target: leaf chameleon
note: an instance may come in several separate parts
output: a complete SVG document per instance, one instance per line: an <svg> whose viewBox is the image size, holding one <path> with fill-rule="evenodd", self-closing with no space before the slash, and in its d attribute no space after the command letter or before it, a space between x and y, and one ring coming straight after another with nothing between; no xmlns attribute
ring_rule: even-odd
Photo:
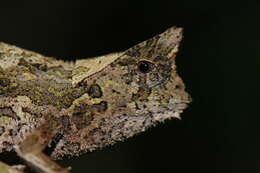
<svg viewBox="0 0 260 173"><path fill-rule="evenodd" d="M0 42L0 152L9 151L15 151L35 172L52 173L68 173L70 169L62 168L52 160L60 159L64 156L76 156L80 154L110 145L144 131L149 127L170 118L180 118L180 114L187 106L191 99L185 89L184 83L177 73L175 59L182 36L182 28L172 27L164 32L125 51L94 58L78 60L74 62L66 62L42 55ZM20 173L24 171L0 162L0 173ZM46 155L43 150L52 145L53 151L50 156Z"/></svg>

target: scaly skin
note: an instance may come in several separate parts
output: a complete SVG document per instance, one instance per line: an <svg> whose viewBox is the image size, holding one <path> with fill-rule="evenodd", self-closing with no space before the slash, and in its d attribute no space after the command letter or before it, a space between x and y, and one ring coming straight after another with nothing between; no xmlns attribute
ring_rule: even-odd
<svg viewBox="0 0 260 173"><path fill-rule="evenodd" d="M72 156L107 146L144 131L149 127L170 118L180 118L180 114L191 100L185 90L185 86L176 71L175 57L182 37L182 29L173 27L162 33L123 52L108 55L89 59L79 60L74 63L62 61L2 43L0 43L0 152L14 150L25 160L37 170L43 172L68 172L68 170L60 167L43 154L42 150L47 146L52 144L54 150L51 154L52 159L59 159L65 155Z"/></svg>

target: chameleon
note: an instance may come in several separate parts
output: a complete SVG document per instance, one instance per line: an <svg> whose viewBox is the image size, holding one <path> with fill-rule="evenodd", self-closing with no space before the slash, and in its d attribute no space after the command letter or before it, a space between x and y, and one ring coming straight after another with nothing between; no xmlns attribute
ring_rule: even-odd
<svg viewBox="0 0 260 173"><path fill-rule="evenodd" d="M59 166L54 160L65 157L72 157L111 145L140 133L153 126L172 118L181 119L180 115L191 101L190 95L186 92L184 83L178 74L175 59L182 37L183 29L179 27L171 27L164 32L132 47L124 51L97 57L77 60L72 62L55 59L5 43L0 42L0 153L14 151L34 172L51 173L70 173L70 169ZM25 171L17 166L10 166L4 162L0 162L0 173L21 173ZM48 154L43 151L48 147L52 147L52 152Z"/></svg>

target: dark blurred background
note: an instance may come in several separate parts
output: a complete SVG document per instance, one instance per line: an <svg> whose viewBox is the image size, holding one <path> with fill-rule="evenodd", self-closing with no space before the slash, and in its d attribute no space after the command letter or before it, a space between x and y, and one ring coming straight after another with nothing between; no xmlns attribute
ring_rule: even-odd
<svg viewBox="0 0 260 173"><path fill-rule="evenodd" d="M256 1L201 0L195 1L189 0L146 0L142 1L134 0L76 0L72 1L52 0L24 0L14 1L10 0L0 2L0 40L12 44L50 56L70 60L100 55L112 52L124 50L163 31L169 27L176 25L184 28L184 38L177 59L179 72L186 84L188 92L193 96L193 104L182 114L183 120L172 120L124 142L80 157L58 161L64 166L73 166L73 173L141 173L145 172L154 173L162 172L167 173L205 172L228 173L252 173L260 171L260 142L259 138L260 128L259 105L260 41L260 3ZM14 161L16 155L2 155L1 159L10 163Z"/></svg>

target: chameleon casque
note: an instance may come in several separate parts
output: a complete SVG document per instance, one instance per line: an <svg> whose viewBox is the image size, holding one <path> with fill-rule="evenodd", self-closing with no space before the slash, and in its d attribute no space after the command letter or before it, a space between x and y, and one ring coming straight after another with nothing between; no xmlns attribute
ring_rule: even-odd
<svg viewBox="0 0 260 173"><path fill-rule="evenodd" d="M48 57L0 42L0 152L9 151L15 151L35 172L54 173L67 173L71 170L59 166L53 160L60 159L64 156L76 156L80 154L110 145L144 131L149 127L170 118L180 118L180 114L191 100L189 94L185 91L185 87L176 70L175 58L182 36L182 28L172 27L164 32L125 51L94 58L78 60L74 62L66 62ZM0 173L19 173L24 171L0 162ZM51 145L54 149L49 158L42 150Z"/></svg>

